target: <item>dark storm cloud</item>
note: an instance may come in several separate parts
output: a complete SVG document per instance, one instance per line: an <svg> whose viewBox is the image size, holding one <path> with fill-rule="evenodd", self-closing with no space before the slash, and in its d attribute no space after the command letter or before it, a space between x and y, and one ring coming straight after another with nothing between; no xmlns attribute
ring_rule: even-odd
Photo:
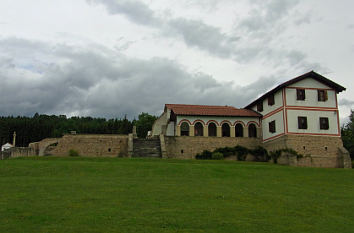
<svg viewBox="0 0 354 233"><path fill-rule="evenodd" d="M230 57L232 50L232 38L229 39L227 35L221 32L219 28L208 25L201 21L197 20L189 20L181 18L177 18L169 21L170 30L176 33L177 37L179 34L183 39L186 44L193 47L196 47L202 50L205 50L211 54L221 57Z"/></svg>
<svg viewBox="0 0 354 233"><path fill-rule="evenodd" d="M156 58L149 60L141 60L126 57L104 48L92 46L88 48L78 48L62 45L53 45L32 41L9 38L4 40L0 40L0 78L2 82L0 89L0 97L1 115L32 115L36 112L51 114L73 114L109 117L122 117L125 113L130 117L136 116L142 111L158 115L162 110L165 103L206 104L244 106L265 90L273 86L276 80L272 77L264 77L245 87L232 85L232 83L222 83L215 80L212 76L202 73L189 73L180 65L170 60L162 58ZM28 54L36 54L32 59Z"/></svg>

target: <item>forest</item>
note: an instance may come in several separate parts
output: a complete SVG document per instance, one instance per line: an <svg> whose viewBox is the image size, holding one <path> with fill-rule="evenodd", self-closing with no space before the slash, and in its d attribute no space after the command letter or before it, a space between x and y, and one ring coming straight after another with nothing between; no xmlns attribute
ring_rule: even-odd
<svg viewBox="0 0 354 233"><path fill-rule="evenodd" d="M12 144L13 138L13 133L16 132L16 146L21 147L26 147L30 143L39 141L45 138L49 138L60 137L73 131L80 134L128 134L132 132L133 125L137 125L137 132L139 137L144 137L147 135L147 131L151 130L153 122L158 118L147 113L141 113L138 118L138 120L128 120L126 116L122 119L111 119L87 117L67 117L64 115L44 115L36 113L33 117L21 116L15 117L11 116L5 117L0 117L0 143L2 145L8 142Z"/></svg>
<svg viewBox="0 0 354 233"><path fill-rule="evenodd" d="M352 110L349 118L349 122L345 125L342 127L341 132L342 139L344 147L348 150L352 159L353 162L354 158L354 111Z"/></svg>

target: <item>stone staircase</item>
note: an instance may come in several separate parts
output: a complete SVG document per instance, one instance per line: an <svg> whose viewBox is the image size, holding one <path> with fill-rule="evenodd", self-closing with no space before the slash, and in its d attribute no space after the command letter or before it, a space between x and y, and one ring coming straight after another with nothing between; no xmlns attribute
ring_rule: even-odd
<svg viewBox="0 0 354 233"><path fill-rule="evenodd" d="M146 157L161 158L161 149L160 142L159 138L150 138L148 139L134 139L133 142L133 157Z"/></svg>

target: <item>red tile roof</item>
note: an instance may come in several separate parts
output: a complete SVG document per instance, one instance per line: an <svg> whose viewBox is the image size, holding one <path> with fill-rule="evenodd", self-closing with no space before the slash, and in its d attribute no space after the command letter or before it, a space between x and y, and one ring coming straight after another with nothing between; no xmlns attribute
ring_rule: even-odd
<svg viewBox="0 0 354 233"><path fill-rule="evenodd" d="M205 116L234 116L255 117L260 117L261 115L256 112L252 110L246 109L240 109L230 106L221 106L199 105L195 105L173 104L167 104L166 103L165 108L171 109L174 114L179 115L184 115Z"/></svg>

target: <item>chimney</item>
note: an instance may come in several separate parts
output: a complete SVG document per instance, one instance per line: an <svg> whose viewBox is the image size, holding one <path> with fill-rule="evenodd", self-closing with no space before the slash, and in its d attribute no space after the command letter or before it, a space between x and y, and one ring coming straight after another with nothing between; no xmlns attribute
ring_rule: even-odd
<svg viewBox="0 0 354 233"><path fill-rule="evenodd" d="M15 148L16 144L16 133L14 130L13 137L13 145Z"/></svg>

